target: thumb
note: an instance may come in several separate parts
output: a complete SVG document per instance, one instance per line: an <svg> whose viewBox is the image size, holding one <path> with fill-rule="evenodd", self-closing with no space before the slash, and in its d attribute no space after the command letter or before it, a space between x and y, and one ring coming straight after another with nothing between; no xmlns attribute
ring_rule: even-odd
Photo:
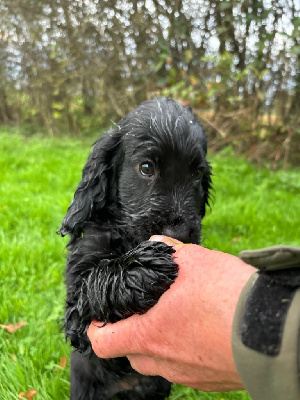
<svg viewBox="0 0 300 400"><path fill-rule="evenodd" d="M87 334L90 340L93 350L98 357L103 358L113 358L126 356L132 354L137 354L140 349L138 337L141 316L135 315L112 324L110 323L102 327L102 323L94 320L91 323L87 331Z"/></svg>
<svg viewBox="0 0 300 400"><path fill-rule="evenodd" d="M149 241L158 241L163 242L168 245L171 246L172 246L177 250L184 246L184 244L180 241L167 236L161 235L154 235L150 237Z"/></svg>

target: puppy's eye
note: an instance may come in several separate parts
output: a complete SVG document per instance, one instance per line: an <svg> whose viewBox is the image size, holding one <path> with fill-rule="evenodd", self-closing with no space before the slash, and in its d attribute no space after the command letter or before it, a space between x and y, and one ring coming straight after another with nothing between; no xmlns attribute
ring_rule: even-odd
<svg viewBox="0 0 300 400"><path fill-rule="evenodd" d="M193 178L197 180L201 180L203 176L204 172L202 168L197 169L193 174L192 173Z"/></svg>
<svg viewBox="0 0 300 400"><path fill-rule="evenodd" d="M141 163L139 168L141 175L148 177L150 177L154 175L154 166L151 162L147 161L142 163Z"/></svg>

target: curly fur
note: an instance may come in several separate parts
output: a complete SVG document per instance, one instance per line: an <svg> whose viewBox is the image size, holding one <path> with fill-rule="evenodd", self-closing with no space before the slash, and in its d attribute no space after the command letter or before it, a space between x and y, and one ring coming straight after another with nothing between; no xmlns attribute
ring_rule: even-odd
<svg viewBox="0 0 300 400"><path fill-rule="evenodd" d="M71 361L71 400L107 400L116 395L120 399L164 399L169 393L171 384L161 377L144 377L133 370L126 358L103 360L96 357L91 348L86 332L91 320L95 318L103 323L115 322L136 313L144 313L157 302L160 296L170 287L177 275L177 265L172 256L173 251L171 247L159 242L147 242L152 234L165 234L185 242L200 243L201 221L205 214L205 208L208 203L211 178L210 166L206 160L207 145L204 130L190 108L184 107L168 97L144 102L121 120L114 130L108 132L96 142L84 168L81 180L59 230L61 234L70 236L68 261L66 275L67 295L65 321L65 332L75 349Z"/></svg>

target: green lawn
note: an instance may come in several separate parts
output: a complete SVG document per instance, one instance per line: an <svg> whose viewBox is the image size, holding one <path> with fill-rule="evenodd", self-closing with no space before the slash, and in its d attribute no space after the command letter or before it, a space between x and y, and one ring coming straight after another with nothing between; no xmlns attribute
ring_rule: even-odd
<svg viewBox="0 0 300 400"><path fill-rule="evenodd" d="M66 368L58 366L62 357L69 357L70 349L60 329L65 293L63 278L66 253L66 240L55 234L70 201L89 151L89 144L85 141L73 141L69 139L43 139L35 137L30 139L1 132L0 138L0 324L6 325L25 321L27 325L12 333L0 328L0 400L16 400L20 392L37 390L36 400L68 399L68 363ZM241 159L235 158L229 150L217 156L210 156L214 174L213 180L215 190L211 209L205 219L203 233L205 246L236 254L242 249L255 248L282 243L293 245L300 245L298 222L300 213L300 170L294 170L272 173L265 169L258 169ZM250 399L246 392L223 394L216 393L210 394L198 392L175 385L170 399L240 399Z"/></svg>

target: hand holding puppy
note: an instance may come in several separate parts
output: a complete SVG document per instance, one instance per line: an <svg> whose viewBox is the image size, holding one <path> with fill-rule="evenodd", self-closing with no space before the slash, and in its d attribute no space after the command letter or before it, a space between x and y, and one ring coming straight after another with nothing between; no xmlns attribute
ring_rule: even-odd
<svg viewBox="0 0 300 400"><path fill-rule="evenodd" d="M225 391L242 389L243 387L234 363L231 348L231 328L237 301L244 286L255 269L236 257L223 253L206 249L197 245L185 245L168 237L154 236L150 240L163 242L174 247L176 251L174 257L179 266L178 277L168 291L163 294L158 303L144 315L135 315L125 320L98 329L99 324L94 320L87 331L94 351L100 358L107 358L127 356L133 368L145 375L160 375L171 381L205 391Z"/></svg>

